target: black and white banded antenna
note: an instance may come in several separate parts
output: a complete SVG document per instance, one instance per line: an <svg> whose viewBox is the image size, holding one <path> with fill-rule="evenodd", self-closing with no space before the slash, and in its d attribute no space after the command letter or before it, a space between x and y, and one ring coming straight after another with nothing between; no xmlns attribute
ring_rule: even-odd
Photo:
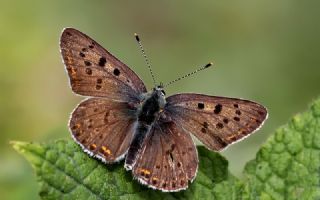
<svg viewBox="0 0 320 200"><path fill-rule="evenodd" d="M141 50L143 56L147 65L153 80L154 85L156 88L156 83L154 75L152 70L151 67L150 63L146 55L145 51L143 47L139 36L137 35L139 34L134 33L136 41L137 41Z"/></svg>
<svg viewBox="0 0 320 200"><path fill-rule="evenodd" d="M198 72L208 68L209 67L213 65L213 63L211 62L205 65L190 73L184 75L176 79L171 81L168 83L163 85L163 89L164 88L180 80L188 77Z"/></svg>

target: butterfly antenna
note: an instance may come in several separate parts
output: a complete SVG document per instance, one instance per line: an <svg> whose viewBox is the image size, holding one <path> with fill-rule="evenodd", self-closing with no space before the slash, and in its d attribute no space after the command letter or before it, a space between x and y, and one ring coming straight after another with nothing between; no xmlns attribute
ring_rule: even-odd
<svg viewBox="0 0 320 200"><path fill-rule="evenodd" d="M134 36L135 34L135 38L138 43L141 50L143 56L147 65L153 80L154 85L156 88L156 83L154 75L152 70L151 67L150 63L146 55L145 51L143 47L139 36L137 36L139 35L135 33Z"/></svg>
<svg viewBox="0 0 320 200"><path fill-rule="evenodd" d="M211 62L209 63L204 66L203 66L196 70L192 72L182 76L183 77L180 77L172 81L171 81L163 86L163 88L168 86L180 80L190 76L198 72L208 68L209 67L213 65L213 63Z"/></svg>

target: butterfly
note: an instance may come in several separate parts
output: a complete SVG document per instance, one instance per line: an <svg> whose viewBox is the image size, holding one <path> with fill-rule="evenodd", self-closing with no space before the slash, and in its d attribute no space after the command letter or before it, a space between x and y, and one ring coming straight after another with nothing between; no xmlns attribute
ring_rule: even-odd
<svg viewBox="0 0 320 200"><path fill-rule="evenodd" d="M72 113L69 125L72 137L88 154L97 158L106 163L114 163L124 159L125 161L124 168L132 171L133 177L143 184L158 190L170 192L179 191L187 188L189 183L195 179L198 167L198 158L197 149L191 136L192 135L201 141L209 150L220 151L229 145L247 136L260 127L267 117L267 109L260 104L247 100L190 93L175 94L166 98L163 85L156 86L148 92L143 82L127 65L123 63L87 35L73 28L64 28L60 40L60 46L62 57L70 80L70 84L74 93L89 97L78 105ZM136 36L141 48L140 39ZM209 67L210 63L201 69Z"/></svg>

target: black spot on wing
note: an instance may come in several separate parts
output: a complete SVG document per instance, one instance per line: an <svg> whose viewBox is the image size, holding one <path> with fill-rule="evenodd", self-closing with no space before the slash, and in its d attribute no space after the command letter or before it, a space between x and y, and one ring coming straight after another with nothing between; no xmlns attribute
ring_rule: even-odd
<svg viewBox="0 0 320 200"><path fill-rule="evenodd" d="M204 133L208 132L207 131L207 129L203 127L202 129L201 127L201 132Z"/></svg>
<svg viewBox="0 0 320 200"><path fill-rule="evenodd" d="M223 124L219 122L219 123L216 124L216 128L221 129L225 126Z"/></svg>
<svg viewBox="0 0 320 200"><path fill-rule="evenodd" d="M215 107L214 112L215 114L219 114L220 113L222 109L222 105L221 104L217 104Z"/></svg>
<svg viewBox="0 0 320 200"><path fill-rule="evenodd" d="M228 124L229 120L226 118L224 118L223 121L225 124Z"/></svg>
<svg viewBox="0 0 320 200"><path fill-rule="evenodd" d="M85 54L81 52L78 54L82 57L85 57Z"/></svg>
<svg viewBox="0 0 320 200"><path fill-rule="evenodd" d="M91 66L92 65L91 62L87 61L84 61L84 64L87 66Z"/></svg>
<svg viewBox="0 0 320 200"><path fill-rule="evenodd" d="M97 80L97 84L101 84L102 83L102 79L98 78Z"/></svg>
<svg viewBox="0 0 320 200"><path fill-rule="evenodd" d="M119 76L120 74L120 70L117 68L115 68L113 72L115 76Z"/></svg>
<svg viewBox="0 0 320 200"><path fill-rule="evenodd" d="M91 75L92 75L92 70L90 68L86 68L85 70L86 74Z"/></svg>
<svg viewBox="0 0 320 200"><path fill-rule="evenodd" d="M105 57L101 57L99 60L99 64L98 62L99 66L104 67L106 63L107 62Z"/></svg>
<svg viewBox="0 0 320 200"><path fill-rule="evenodd" d="M204 128L208 128L209 124L206 122L204 122L203 125Z"/></svg>
<svg viewBox="0 0 320 200"><path fill-rule="evenodd" d="M198 103L198 109L204 109L204 104L202 103Z"/></svg>

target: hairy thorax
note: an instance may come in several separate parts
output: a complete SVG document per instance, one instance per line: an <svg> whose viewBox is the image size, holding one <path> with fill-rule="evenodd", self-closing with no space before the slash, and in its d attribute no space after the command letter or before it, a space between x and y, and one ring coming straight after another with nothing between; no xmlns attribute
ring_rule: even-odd
<svg viewBox="0 0 320 200"><path fill-rule="evenodd" d="M146 94L142 102L142 105L138 112L138 122L146 125L150 125L158 118L160 113L163 109L165 105L165 99L164 92L160 89L156 88L151 92Z"/></svg>

